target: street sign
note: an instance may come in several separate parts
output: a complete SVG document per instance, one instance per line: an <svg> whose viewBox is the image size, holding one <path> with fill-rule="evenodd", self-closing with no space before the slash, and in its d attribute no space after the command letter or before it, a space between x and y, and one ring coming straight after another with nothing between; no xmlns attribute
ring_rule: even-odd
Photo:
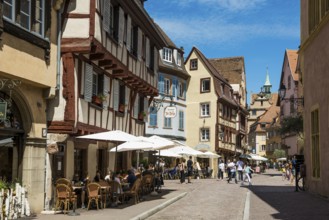
<svg viewBox="0 0 329 220"><path fill-rule="evenodd" d="M164 113L165 118L172 118L176 117L177 112L177 108L174 106L169 106L165 108Z"/></svg>

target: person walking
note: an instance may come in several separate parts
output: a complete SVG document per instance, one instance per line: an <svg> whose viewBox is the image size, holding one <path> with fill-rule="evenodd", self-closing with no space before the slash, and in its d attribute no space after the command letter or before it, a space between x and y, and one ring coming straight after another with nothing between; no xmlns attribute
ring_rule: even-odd
<svg viewBox="0 0 329 220"><path fill-rule="evenodd" d="M238 182L237 183L236 171L236 167L235 160L231 162L228 164L228 166L230 169L230 175L228 180L227 181L229 184L232 179L233 177L235 180L236 185Z"/></svg>
<svg viewBox="0 0 329 220"><path fill-rule="evenodd" d="M191 179L193 174L193 165L192 156L189 156L189 160L187 162L187 169L188 183L191 183Z"/></svg>
<svg viewBox="0 0 329 220"><path fill-rule="evenodd" d="M185 182L185 159L182 159L182 160L179 165L180 177L180 182L183 183Z"/></svg>
<svg viewBox="0 0 329 220"><path fill-rule="evenodd" d="M221 180L219 179L223 180L223 174L225 170L225 165L223 161L224 160L220 160L219 164L218 165L218 180Z"/></svg>
<svg viewBox="0 0 329 220"><path fill-rule="evenodd" d="M245 167L244 168L244 174L245 174L243 179L241 185L244 185L245 180L248 179L249 186L250 186L252 185L250 176L251 172L255 172L254 171L250 166L249 163L246 163Z"/></svg>
<svg viewBox="0 0 329 220"><path fill-rule="evenodd" d="M243 173L244 165L243 161L240 160L242 159L239 159L236 164L237 166L238 176L238 180L241 181L243 180Z"/></svg>

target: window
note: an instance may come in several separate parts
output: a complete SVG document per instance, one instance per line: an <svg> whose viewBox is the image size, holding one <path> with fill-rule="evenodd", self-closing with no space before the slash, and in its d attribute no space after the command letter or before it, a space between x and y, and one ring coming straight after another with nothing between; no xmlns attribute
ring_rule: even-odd
<svg viewBox="0 0 329 220"><path fill-rule="evenodd" d="M171 128L172 127L171 122L171 118L164 118L164 128Z"/></svg>
<svg viewBox="0 0 329 220"><path fill-rule="evenodd" d="M320 146L319 141L320 141L319 122L319 112L317 108L316 110L312 111L311 114L311 135L312 155L312 177L316 178L320 178Z"/></svg>
<svg viewBox="0 0 329 220"><path fill-rule="evenodd" d="M135 56L137 57L138 53L138 26L132 24L131 37L131 53Z"/></svg>
<svg viewBox="0 0 329 220"><path fill-rule="evenodd" d="M190 70L197 70L198 68L198 60L196 59L191 59L190 62Z"/></svg>
<svg viewBox="0 0 329 220"><path fill-rule="evenodd" d="M266 145L262 145L262 151L266 151Z"/></svg>
<svg viewBox="0 0 329 220"><path fill-rule="evenodd" d="M172 62L172 49L167 48L163 48L162 53L162 58L163 60L168 62Z"/></svg>
<svg viewBox="0 0 329 220"><path fill-rule="evenodd" d="M210 78L205 78L207 79L201 79L201 93L210 92Z"/></svg>
<svg viewBox="0 0 329 220"><path fill-rule="evenodd" d="M45 0L4 0L3 14L5 19L23 28L28 31L38 35L44 38L45 12Z"/></svg>
<svg viewBox="0 0 329 220"><path fill-rule="evenodd" d="M98 74L94 72L93 71L92 80L92 94L93 96L97 96L98 94Z"/></svg>
<svg viewBox="0 0 329 220"><path fill-rule="evenodd" d="M153 126L153 127L157 126L157 112L155 107L151 107L150 110L150 115L149 126Z"/></svg>
<svg viewBox="0 0 329 220"><path fill-rule="evenodd" d="M185 99L185 96L186 84L182 82L178 82L178 97L184 99Z"/></svg>
<svg viewBox="0 0 329 220"><path fill-rule="evenodd" d="M294 114L295 112L295 105L294 101L291 101L290 102L290 114ZM291 95L290 99L292 100L295 98L293 97L295 96Z"/></svg>
<svg viewBox="0 0 329 220"><path fill-rule="evenodd" d="M184 130L184 112L183 111L179 111L179 130Z"/></svg>
<svg viewBox="0 0 329 220"><path fill-rule="evenodd" d="M256 110L252 110L252 115L255 116L256 116L257 112Z"/></svg>
<svg viewBox="0 0 329 220"><path fill-rule="evenodd" d="M309 8L308 6L309 12L308 10L309 22L309 33L313 32L316 28L321 22L323 20L324 16L328 14L329 10L329 0L310 0L309 2L308 0Z"/></svg>
<svg viewBox="0 0 329 220"><path fill-rule="evenodd" d="M164 80L164 94L169 95L170 95L171 88L171 84L170 79L166 78Z"/></svg>
<svg viewBox="0 0 329 220"><path fill-rule="evenodd" d="M201 141L209 141L210 139L210 135L209 137L210 133L208 128L202 128L200 132L201 132Z"/></svg>
<svg viewBox="0 0 329 220"><path fill-rule="evenodd" d="M126 95L125 86L122 82L120 82L119 87L119 109L118 111L122 113L124 113L125 109L125 104L126 106L125 100L126 96L125 98Z"/></svg>
<svg viewBox="0 0 329 220"><path fill-rule="evenodd" d="M201 117L203 117L210 116L210 107L209 103L204 103L202 104L201 105Z"/></svg>

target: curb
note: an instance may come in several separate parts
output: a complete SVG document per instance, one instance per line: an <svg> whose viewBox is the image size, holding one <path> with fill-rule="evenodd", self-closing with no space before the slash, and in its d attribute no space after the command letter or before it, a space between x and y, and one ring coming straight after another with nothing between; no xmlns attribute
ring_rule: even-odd
<svg viewBox="0 0 329 220"><path fill-rule="evenodd" d="M155 207L147 211L142 213L135 217L130 219L131 220L142 220L147 218L158 212L163 209L177 201L185 196L186 196L187 192L185 192L163 203L162 204Z"/></svg>

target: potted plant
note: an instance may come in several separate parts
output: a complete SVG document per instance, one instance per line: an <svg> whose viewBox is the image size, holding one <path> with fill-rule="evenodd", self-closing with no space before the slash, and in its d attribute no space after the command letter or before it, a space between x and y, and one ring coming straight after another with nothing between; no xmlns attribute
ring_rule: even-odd
<svg viewBox="0 0 329 220"><path fill-rule="evenodd" d="M107 96L101 93L97 94L99 95L94 95L92 98L93 103L97 104L101 104L106 101L107 97Z"/></svg>
<svg viewBox="0 0 329 220"><path fill-rule="evenodd" d="M139 120L143 120L146 115L146 112L143 111L138 114L138 118Z"/></svg>
<svg viewBox="0 0 329 220"><path fill-rule="evenodd" d="M125 104L119 104L119 112L124 112L125 108Z"/></svg>

